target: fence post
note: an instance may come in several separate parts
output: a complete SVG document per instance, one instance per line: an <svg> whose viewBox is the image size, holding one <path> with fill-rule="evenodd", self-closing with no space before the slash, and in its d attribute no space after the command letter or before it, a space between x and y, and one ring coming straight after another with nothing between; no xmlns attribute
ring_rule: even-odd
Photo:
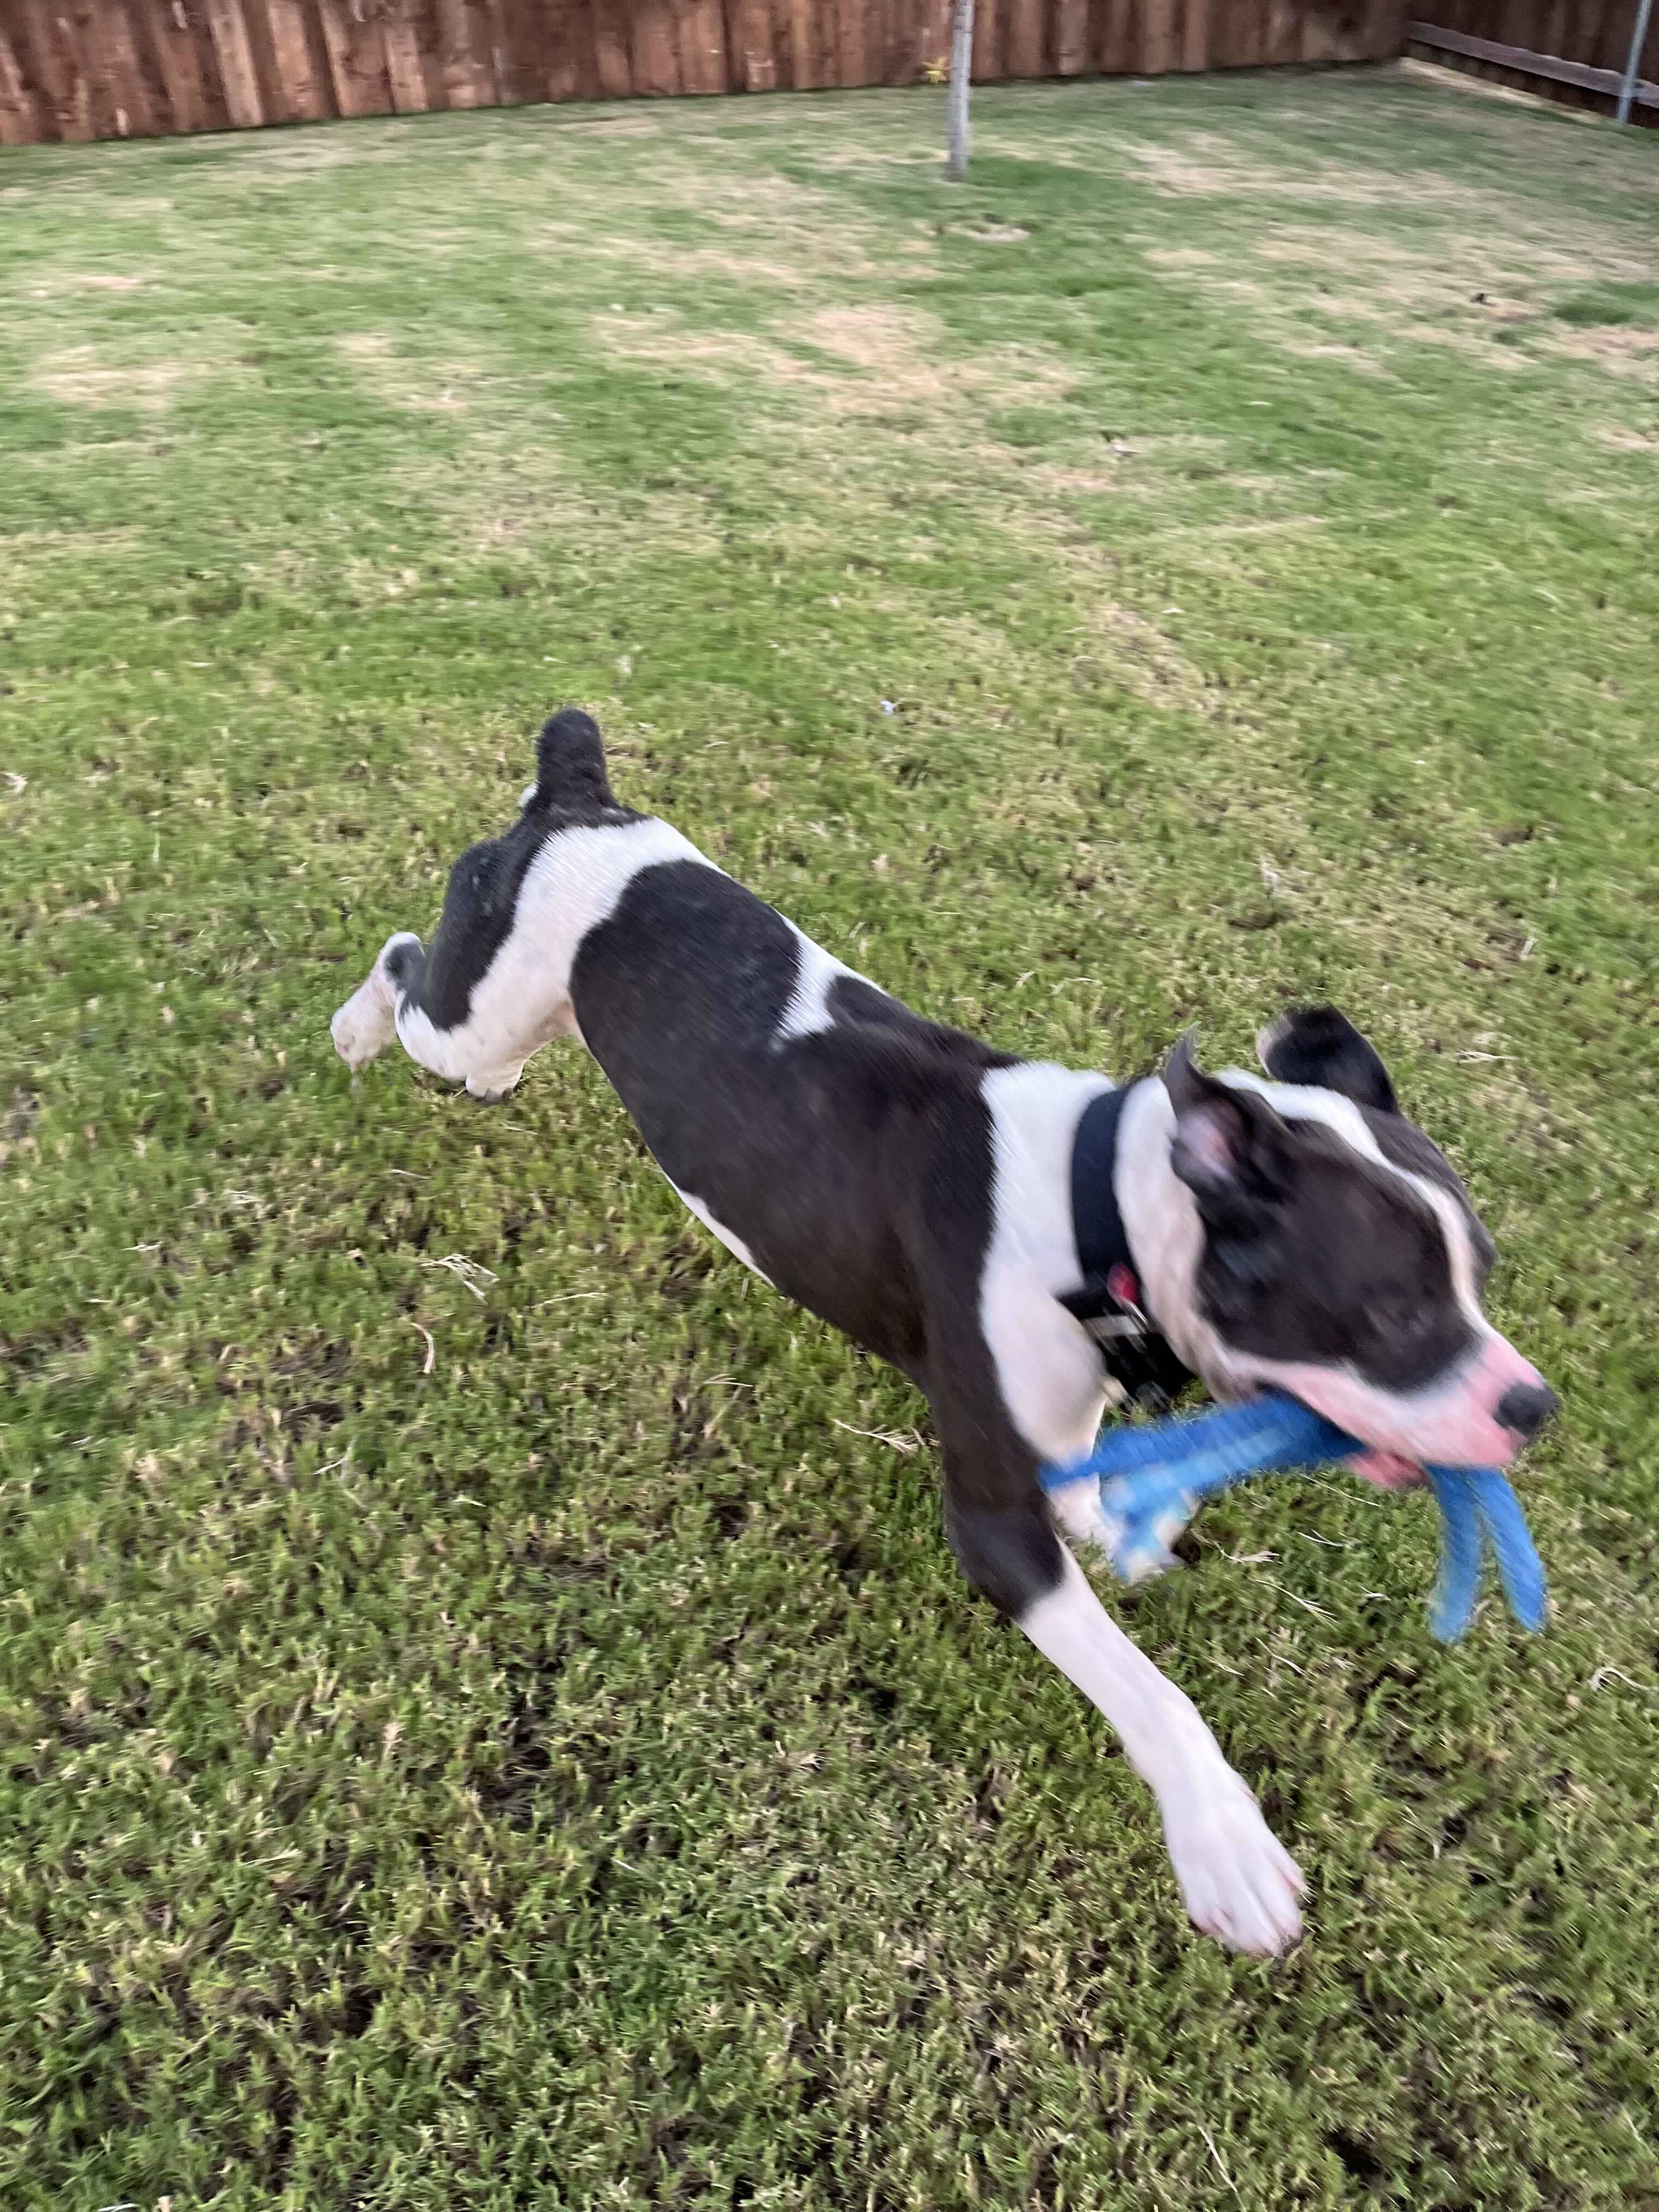
<svg viewBox="0 0 1659 2212"><path fill-rule="evenodd" d="M972 58L975 0L955 0L949 88L949 131L945 175L951 180L961 181L967 176L969 152L969 87Z"/></svg>
<svg viewBox="0 0 1659 2212"><path fill-rule="evenodd" d="M1626 68L1618 98L1616 121L1620 127L1628 124L1652 6L1652 0L1642 0L1638 10Z"/></svg>

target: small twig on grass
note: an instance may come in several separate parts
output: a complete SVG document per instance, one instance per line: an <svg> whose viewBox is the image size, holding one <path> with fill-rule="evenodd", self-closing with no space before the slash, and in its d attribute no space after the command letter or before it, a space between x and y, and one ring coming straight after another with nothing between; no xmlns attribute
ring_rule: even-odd
<svg viewBox="0 0 1659 2212"><path fill-rule="evenodd" d="M410 1318L425 1340L426 1352L421 1371L423 1376L428 1376L433 1373L435 1364L435 1345L432 1334L423 1325Z"/></svg>
<svg viewBox="0 0 1659 2212"><path fill-rule="evenodd" d="M912 1454L920 1449L921 1440L914 1432L905 1433L862 1429L832 1417L832 1425L859 1437L882 1443L905 1455Z"/></svg>
<svg viewBox="0 0 1659 2212"><path fill-rule="evenodd" d="M495 1273L461 1254L452 1254L440 1259L422 1261L419 1265L427 1269L445 1269L453 1273L469 1292L482 1303L484 1299L489 1287L498 1279Z"/></svg>
<svg viewBox="0 0 1659 2212"><path fill-rule="evenodd" d="M1329 1622L1335 1618L1333 1614L1316 1603L1299 1595L1274 1578L1269 1578L1282 1595L1322 1621Z"/></svg>
<svg viewBox="0 0 1659 2212"><path fill-rule="evenodd" d="M1230 2191L1240 2203L1243 2201L1221 2156L1212 2135L1200 2123L1199 2132L1202 2135L1222 2179Z"/></svg>
<svg viewBox="0 0 1659 2212"><path fill-rule="evenodd" d="M1606 1680L1616 1680L1644 1694L1653 1695L1652 1686L1642 1684L1610 1664L1604 1664L1595 1669L1589 1679L1588 1686L1593 1690L1599 1689Z"/></svg>

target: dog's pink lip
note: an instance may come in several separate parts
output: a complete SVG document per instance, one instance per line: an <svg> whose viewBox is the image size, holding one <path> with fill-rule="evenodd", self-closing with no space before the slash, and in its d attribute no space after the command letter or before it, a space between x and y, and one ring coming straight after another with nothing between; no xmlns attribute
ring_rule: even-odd
<svg viewBox="0 0 1659 2212"><path fill-rule="evenodd" d="M1423 1486L1428 1479L1421 1463L1392 1451L1369 1449L1349 1458L1346 1463L1350 1469L1378 1487L1389 1492L1401 1492Z"/></svg>

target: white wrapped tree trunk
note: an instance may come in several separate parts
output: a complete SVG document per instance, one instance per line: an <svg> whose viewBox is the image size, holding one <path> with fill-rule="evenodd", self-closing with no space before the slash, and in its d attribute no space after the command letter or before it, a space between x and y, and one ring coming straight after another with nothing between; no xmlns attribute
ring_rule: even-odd
<svg viewBox="0 0 1659 2212"><path fill-rule="evenodd" d="M975 0L955 0L949 88L949 128L946 173L953 181L964 179L968 172L969 152L969 88L972 56Z"/></svg>

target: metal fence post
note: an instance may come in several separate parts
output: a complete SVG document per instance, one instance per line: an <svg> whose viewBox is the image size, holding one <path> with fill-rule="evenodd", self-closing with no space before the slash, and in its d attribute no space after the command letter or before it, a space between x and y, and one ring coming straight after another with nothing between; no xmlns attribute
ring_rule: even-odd
<svg viewBox="0 0 1659 2212"><path fill-rule="evenodd" d="M1616 121L1620 127L1628 124L1640 70L1640 63L1652 9L1652 0L1639 0L1626 65L1618 97Z"/></svg>

